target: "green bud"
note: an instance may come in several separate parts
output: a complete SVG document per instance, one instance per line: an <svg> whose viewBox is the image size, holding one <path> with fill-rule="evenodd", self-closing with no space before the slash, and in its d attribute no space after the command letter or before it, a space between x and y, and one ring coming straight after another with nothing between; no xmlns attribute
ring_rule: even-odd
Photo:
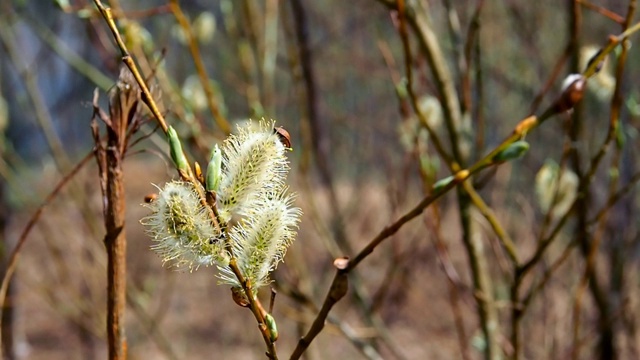
<svg viewBox="0 0 640 360"><path fill-rule="evenodd" d="M267 313L265 316L265 322L270 334L270 339L273 343L274 342L278 339L278 333L277 326L275 320L272 315Z"/></svg>
<svg viewBox="0 0 640 360"><path fill-rule="evenodd" d="M433 191L436 192L440 190L448 185L455 179L455 176L451 175L453 176L449 176L438 181L433 185Z"/></svg>
<svg viewBox="0 0 640 360"><path fill-rule="evenodd" d="M396 93L399 98L402 99L406 99L408 96L408 92L407 87L408 83L406 79L407 78L402 78L395 86Z"/></svg>
<svg viewBox="0 0 640 360"><path fill-rule="evenodd" d="M76 12L76 16L81 19L90 19L94 14L92 10L93 9L87 8L83 8L85 9L81 9Z"/></svg>
<svg viewBox="0 0 640 360"><path fill-rule="evenodd" d="M511 144L506 148L494 156L493 161L496 162L503 162L516 159L522 157L529 149L530 145L524 140L520 140L515 142Z"/></svg>
<svg viewBox="0 0 640 360"><path fill-rule="evenodd" d="M170 147L170 153L171 157L175 164L178 170L187 171L188 167L188 163L185 156L177 133L174 128L170 126L167 131L167 135Z"/></svg>
<svg viewBox="0 0 640 360"><path fill-rule="evenodd" d="M210 160L207 166L205 182L207 191L211 191L218 192L221 179L222 154L217 144L213 148L211 155Z"/></svg>
<svg viewBox="0 0 640 360"><path fill-rule="evenodd" d="M69 9L71 7L68 0L55 0L54 2L61 10L65 11Z"/></svg>

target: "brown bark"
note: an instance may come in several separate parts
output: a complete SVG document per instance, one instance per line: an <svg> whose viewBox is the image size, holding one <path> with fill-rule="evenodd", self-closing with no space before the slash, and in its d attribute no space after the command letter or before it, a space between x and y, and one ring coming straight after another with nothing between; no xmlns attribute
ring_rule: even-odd
<svg viewBox="0 0 640 360"><path fill-rule="evenodd" d="M124 67L121 72L119 80L110 95L109 118L97 108L97 101L94 100L95 113L106 124L107 132L106 148L101 143L97 122L93 122L92 126L96 148L95 153L100 171L100 182L103 195L103 205L106 233L104 241L107 253L108 263L107 276L108 280L107 307L107 329L109 353L109 359L116 360L126 359L127 348L125 332L126 282L126 246L125 223L125 200L123 170L123 163L129 138L139 125L137 114L139 107L140 93L132 74Z"/></svg>

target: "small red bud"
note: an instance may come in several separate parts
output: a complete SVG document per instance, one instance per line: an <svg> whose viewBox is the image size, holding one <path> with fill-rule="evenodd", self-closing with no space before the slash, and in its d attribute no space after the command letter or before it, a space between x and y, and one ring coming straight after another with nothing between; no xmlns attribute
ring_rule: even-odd
<svg viewBox="0 0 640 360"><path fill-rule="evenodd" d="M583 98L586 86L587 80L582 74L571 74L563 81L562 93L556 102L555 107L556 112L563 112L572 109Z"/></svg>
<svg viewBox="0 0 640 360"><path fill-rule="evenodd" d="M285 147L289 149L292 147L291 144L291 140L289 132L282 127L276 127L278 128L274 128L274 132L278 135L280 140Z"/></svg>

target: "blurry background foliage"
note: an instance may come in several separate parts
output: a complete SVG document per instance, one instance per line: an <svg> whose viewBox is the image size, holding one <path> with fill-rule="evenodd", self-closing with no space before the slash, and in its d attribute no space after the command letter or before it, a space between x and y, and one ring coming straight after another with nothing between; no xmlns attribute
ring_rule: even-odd
<svg viewBox="0 0 640 360"><path fill-rule="evenodd" d="M7 0L0 2L0 176L4 249L9 249L31 213L64 174L93 147L89 126L94 88L99 88L101 105L119 73L120 60L104 22L88 0ZM316 82L316 106L347 238L355 250L421 198L423 186L418 169L405 147L417 127L401 117L396 92L402 85L392 73L404 74L403 52L393 13L373 0L304 1L309 50ZM180 3L192 26L220 113L233 124L251 118L273 118L290 132L293 144L291 186L300 193L298 203L305 213L298 238L275 276L281 283L306 290L319 305L331 278L333 257L345 254L330 241L334 214L314 167L309 165L310 140L303 137L307 110L295 29L296 21L289 1L193 1ZM15 282L17 313L13 333L17 353L32 359L104 358L104 253L102 243L101 202L93 160L47 210L24 250ZM215 354L221 358L261 358L264 350L249 313L238 310L224 287L215 287L212 268L191 274L167 271L149 250L150 241L137 222L147 211L139 205L144 196L175 175L166 159L167 145L158 131L133 150L142 150L127 162L129 265L128 345L131 358L201 358ZM461 311L472 354L480 354L482 346L455 207L450 195L438 203L441 220L415 220L364 263L362 287L405 359L460 357L447 279L436 256L434 225L447 244L451 260L460 274ZM517 122L528 115L530 105L567 45L569 15L564 1L487 1L481 14L479 40L483 87L482 108L484 147L469 149L471 160L478 159L512 131ZM224 136L214 122L184 34L164 1L120 1L119 26L144 75L149 75L167 118L189 145L190 156L204 165L209 149ZM527 136L531 149L523 159L501 167L481 193L520 247L531 247L550 201L543 191L554 183L566 136L563 117L551 121ZM528 358L545 358L555 350L564 355L569 347L570 315L575 288L585 262L576 254L548 285L528 316L525 349ZM631 46L622 86L624 98L617 141L623 148L621 165L596 177L592 193L600 205L613 174L624 181L638 171L639 46ZM588 159L606 136L613 80L613 64L608 64L591 84L584 100L583 134L576 146ZM607 229L617 229L616 235L603 244L604 274L617 264L607 251L623 241L627 281L637 281L638 261L638 200L634 191L613 208ZM330 325L309 351L319 359L363 357L345 336L350 331L366 339L370 324L363 321L352 299L339 304ZM467 0L423 1L457 85L457 57L464 40L450 35L448 17L455 13L463 37L476 4ZM276 315L281 336L277 346L287 354L314 315L284 294L276 298ZM412 40L415 90L440 133L437 91L424 58ZM621 27L594 11L582 10L581 43L601 47L609 34L618 34ZM430 170L431 181L450 175L430 145L429 138L421 134L421 164ZM637 288L618 295L630 302L619 325L638 323L640 308L630 294L639 294ZM597 317L589 299L582 310L587 334L593 334ZM496 299L508 301L508 277L496 276ZM619 344L622 354L632 354L640 338L625 334ZM610 0L598 2L618 15L626 13L627 1ZM487 256L499 259L493 266L500 267L504 257L487 242ZM473 138L478 130L474 113L469 132ZM142 131L147 135L155 129L152 121ZM483 238L491 238L491 230L484 225ZM596 344L586 341L584 356ZM559 94L559 80L549 92ZM536 176L544 164L546 173ZM395 351L382 349L386 357Z"/></svg>

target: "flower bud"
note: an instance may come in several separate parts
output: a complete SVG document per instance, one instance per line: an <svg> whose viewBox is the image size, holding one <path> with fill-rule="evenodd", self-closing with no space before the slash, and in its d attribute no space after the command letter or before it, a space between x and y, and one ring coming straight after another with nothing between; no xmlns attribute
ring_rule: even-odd
<svg viewBox="0 0 640 360"><path fill-rule="evenodd" d="M262 121L256 126L250 122L247 126L238 127L239 133L229 136L222 147L214 146L203 181L201 173L196 166L196 175L201 182L171 182L162 189L155 200L147 205L154 213L142 220L156 243L152 248L161 256L164 262L173 261L177 266L186 265L193 269L201 265L217 265L221 282L231 285L234 301L241 306L248 306L249 300L244 294L243 286L248 286L254 291L270 283L269 274L283 258L289 245L294 241L301 213L300 209L292 206L294 197L286 193L285 179L289 169L288 161L285 155L286 146L291 146L288 134L283 128L274 128L274 121ZM179 170L190 171L176 132L171 126L167 131L172 158ZM272 342L278 337L275 321L266 316ZM201 202L201 195L206 189L206 203ZM232 261L238 266L231 269L229 265ZM217 226L217 221L221 222L224 226Z"/></svg>
<svg viewBox="0 0 640 360"><path fill-rule="evenodd" d="M269 332L271 342L273 342L277 341L278 337L278 333L276 321L272 315L267 313L264 317L265 321L265 324Z"/></svg>
<svg viewBox="0 0 640 360"><path fill-rule="evenodd" d="M222 266L227 266L229 257L224 247L224 241L219 241L222 235L218 229L212 225L208 212L201 203L194 185L189 182L174 181L166 184L160 191L156 199L145 206L152 210L152 214L141 221L142 224L148 227L147 233L151 234L155 243L152 248L162 259L164 263L169 262L178 267L185 265L192 271L203 265L207 266L215 264Z"/></svg>
<svg viewBox="0 0 640 360"><path fill-rule="evenodd" d="M251 282L255 290L270 283L268 276L271 271L275 269L284 256L288 247L294 240L301 212L299 208L292 207L293 196L285 196L284 191L279 194L273 193L266 196L255 203L248 214L243 218L230 230L229 234L233 248L233 253L237 260L238 265L246 280ZM220 277L222 281L236 287L242 286L228 268L219 267L221 272Z"/></svg>
<svg viewBox="0 0 640 360"><path fill-rule="evenodd" d="M221 176L222 158L222 154L217 144L215 144L211 154L210 160L207 166L205 182L206 182L206 190L209 191L218 192L220 184Z"/></svg>
<svg viewBox="0 0 640 360"><path fill-rule="evenodd" d="M193 32L196 37L202 44L206 44L210 43L214 36L216 29L216 20L214 15L210 12L205 11L200 14L196 18L193 23Z"/></svg>
<svg viewBox="0 0 640 360"><path fill-rule="evenodd" d="M576 104L582 100L586 88L587 80L582 74L570 74L564 79L562 87L562 92L555 105L555 112L563 112L572 109Z"/></svg>
<svg viewBox="0 0 640 360"><path fill-rule="evenodd" d="M55 0L54 2L60 9L64 11L68 11L72 8L68 0Z"/></svg>
<svg viewBox="0 0 640 360"><path fill-rule="evenodd" d="M530 147L529 143L523 140L521 140L513 143L508 146L503 150L494 156L493 161L496 162L503 162L520 158L528 151Z"/></svg>
<svg viewBox="0 0 640 360"><path fill-rule="evenodd" d="M224 221L229 221L232 216L245 214L253 207L253 203L266 192L277 192L284 187L284 181L289 168L285 152L285 148L278 134L274 133L274 122L261 121L258 127L254 127L252 122L244 127L238 127L238 134L230 135L222 147L223 163L224 172L222 174L218 196L218 208Z"/></svg>
<svg viewBox="0 0 640 360"><path fill-rule="evenodd" d="M288 149L292 149L290 135L288 131L282 127L278 127L274 128L274 131L278 136L283 145Z"/></svg>
<svg viewBox="0 0 640 360"><path fill-rule="evenodd" d="M440 191L442 189L451 183L455 178L453 175L451 176L449 176L438 181L433 185L433 191L436 192Z"/></svg>
<svg viewBox="0 0 640 360"><path fill-rule="evenodd" d="M552 160L547 160L536 175L535 181L535 185L537 200L541 210L544 212L550 212L553 219L559 218L569 211L576 198L579 184L579 178L575 173L568 169L562 168Z"/></svg>
<svg viewBox="0 0 640 360"><path fill-rule="evenodd" d="M170 125L167 131L167 135L170 147L170 153L171 157L175 164L177 169L183 171L187 171L188 167L188 163L185 156L177 133L173 127Z"/></svg>
<svg viewBox="0 0 640 360"><path fill-rule="evenodd" d="M233 301L238 305L242 307L249 307L250 305L249 299L247 297L242 287L238 286L237 287L233 287L231 288L232 296Z"/></svg>

